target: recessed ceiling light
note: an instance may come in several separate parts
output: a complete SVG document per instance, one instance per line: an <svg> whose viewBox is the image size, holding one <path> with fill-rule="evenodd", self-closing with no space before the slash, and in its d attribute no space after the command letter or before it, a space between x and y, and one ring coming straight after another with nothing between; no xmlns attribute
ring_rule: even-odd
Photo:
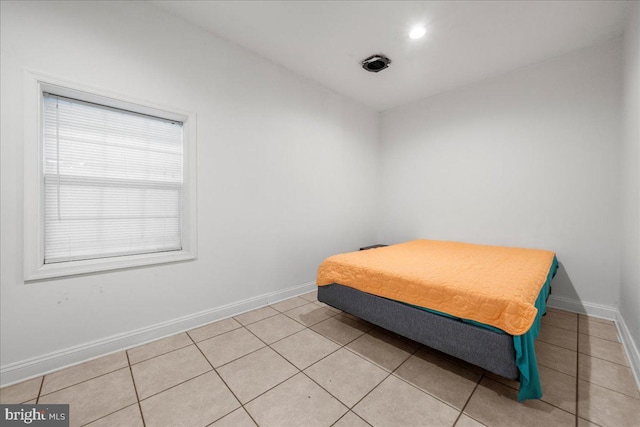
<svg viewBox="0 0 640 427"><path fill-rule="evenodd" d="M417 27L412 28L408 36L412 39L418 39L424 36L426 32L425 28L421 26L417 26Z"/></svg>

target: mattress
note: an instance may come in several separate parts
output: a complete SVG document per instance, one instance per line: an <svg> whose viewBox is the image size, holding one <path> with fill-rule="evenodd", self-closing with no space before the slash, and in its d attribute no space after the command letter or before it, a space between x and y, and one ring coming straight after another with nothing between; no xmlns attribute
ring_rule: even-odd
<svg viewBox="0 0 640 427"><path fill-rule="evenodd" d="M555 258L555 254L551 251L428 240L417 240L372 250L353 252L329 257L319 267L317 281L319 286L335 283L351 287L367 293L429 309L498 328L512 335L522 335L530 329L537 316L535 304Z"/></svg>

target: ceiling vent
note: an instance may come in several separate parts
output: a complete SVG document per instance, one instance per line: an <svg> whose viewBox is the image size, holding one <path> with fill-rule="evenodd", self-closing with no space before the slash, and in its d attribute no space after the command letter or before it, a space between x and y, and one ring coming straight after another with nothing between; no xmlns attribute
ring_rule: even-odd
<svg viewBox="0 0 640 427"><path fill-rule="evenodd" d="M389 64L392 63L390 59L383 55L374 55L362 61L362 67L366 70L370 72L374 72L376 73L384 69L388 68Z"/></svg>

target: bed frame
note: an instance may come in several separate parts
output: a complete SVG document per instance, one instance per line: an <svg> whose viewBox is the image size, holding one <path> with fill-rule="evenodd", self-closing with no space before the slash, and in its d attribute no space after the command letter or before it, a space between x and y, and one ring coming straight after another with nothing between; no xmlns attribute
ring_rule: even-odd
<svg viewBox="0 0 640 427"><path fill-rule="evenodd" d="M515 362L515 352L512 335L495 332L454 319L442 316L395 301L370 294L336 283L318 287L318 300L329 305L358 317L373 324L450 355L478 366L501 376L511 379L519 379L519 371Z"/></svg>

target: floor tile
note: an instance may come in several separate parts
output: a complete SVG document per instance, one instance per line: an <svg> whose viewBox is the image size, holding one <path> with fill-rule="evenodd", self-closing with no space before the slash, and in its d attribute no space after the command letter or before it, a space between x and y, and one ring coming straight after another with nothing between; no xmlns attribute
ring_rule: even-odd
<svg viewBox="0 0 640 427"><path fill-rule="evenodd" d="M140 363L132 366L132 370L138 394L141 400L161 391L197 376L211 369L211 367L205 358L195 345L192 345Z"/></svg>
<svg viewBox="0 0 640 427"><path fill-rule="evenodd" d="M341 314L314 325L311 329L320 334L332 340L341 345L345 345L372 329L372 325L368 323L348 317L343 314Z"/></svg>
<svg viewBox="0 0 640 427"><path fill-rule="evenodd" d="M350 408L382 381L389 373L371 363L343 348L323 359L305 370L306 374Z"/></svg>
<svg viewBox="0 0 640 427"><path fill-rule="evenodd" d="M606 323L602 321L594 320L593 318L583 317L579 317L579 329L580 333L616 342L620 342L617 329L614 323Z"/></svg>
<svg viewBox="0 0 640 427"><path fill-rule="evenodd" d="M325 308L336 313L341 313L342 311L336 308L322 302L316 301L313 303L320 307Z"/></svg>
<svg viewBox="0 0 640 427"><path fill-rule="evenodd" d="M271 305L271 307L281 312L287 311L309 303L309 301L303 298L299 297L294 297Z"/></svg>
<svg viewBox="0 0 640 427"><path fill-rule="evenodd" d="M262 320L247 326L247 328L262 340L268 344L270 344L304 329L304 326L288 317L282 314L278 314L278 315Z"/></svg>
<svg viewBox="0 0 640 427"><path fill-rule="evenodd" d="M241 327L242 325L233 318L228 318L207 325L190 330L188 333L195 342L203 341L204 340L236 329Z"/></svg>
<svg viewBox="0 0 640 427"><path fill-rule="evenodd" d="M577 351L577 340L578 342L577 332L548 325L542 325L539 332L538 340L551 344L553 344L573 351Z"/></svg>
<svg viewBox="0 0 640 427"><path fill-rule="evenodd" d="M455 427L482 427L485 425L464 414L461 414L459 419L458 420L455 425Z"/></svg>
<svg viewBox="0 0 640 427"><path fill-rule="evenodd" d="M612 320L602 318L583 314L579 314L579 319L585 319L591 321L597 322L610 325L615 325L615 322Z"/></svg>
<svg viewBox="0 0 640 427"><path fill-rule="evenodd" d="M45 376L41 394L44 395L98 376L104 374L118 370L129 366L125 351L121 351L61 370Z"/></svg>
<svg viewBox="0 0 640 427"><path fill-rule="evenodd" d="M211 427L256 427L256 425L244 408L240 408L222 418L211 425Z"/></svg>
<svg viewBox="0 0 640 427"><path fill-rule="evenodd" d="M278 314L280 313L278 311L268 306L258 309L254 310L238 315L233 318L243 325L247 325L261 320Z"/></svg>
<svg viewBox="0 0 640 427"><path fill-rule="evenodd" d="M453 356L447 354L435 349L425 346L421 346L421 351L425 351L433 354L439 357L450 361L472 372L476 373L481 374L485 372L483 368Z"/></svg>
<svg viewBox="0 0 640 427"><path fill-rule="evenodd" d="M547 312L554 312L562 314L571 315L577 315L577 313L572 312L565 310L553 307L547 306L546 308Z"/></svg>
<svg viewBox="0 0 640 427"><path fill-rule="evenodd" d="M351 411L349 411L331 427L368 427L371 425Z"/></svg>
<svg viewBox="0 0 640 427"><path fill-rule="evenodd" d="M317 293L318 295L317 289L313 291L302 295L300 295L300 297L310 302L318 301L317 300Z"/></svg>
<svg viewBox="0 0 640 427"><path fill-rule="evenodd" d="M309 327L323 321L336 315L336 313L332 311L314 304L310 303L285 312L284 314L302 324Z"/></svg>
<svg viewBox="0 0 640 427"><path fill-rule="evenodd" d="M541 382L543 395L541 399L543 401L549 403L573 414L576 414L576 377L568 375L540 365L538 368Z"/></svg>
<svg viewBox="0 0 640 427"><path fill-rule="evenodd" d="M389 335L374 329L366 334L355 340L347 345L349 349L389 371L392 371L402 364L416 349L417 347L409 342Z"/></svg>
<svg viewBox="0 0 640 427"><path fill-rule="evenodd" d="M237 400L215 372L209 372L141 401L142 410L147 427L165 426L169 427L178 426L206 426L241 406Z"/></svg>
<svg viewBox="0 0 640 427"><path fill-rule="evenodd" d="M99 419L86 425L88 427L142 427L144 426L138 403L134 403L134 404L116 412Z"/></svg>
<svg viewBox="0 0 640 427"><path fill-rule="evenodd" d="M397 378L390 376L354 407L353 411L373 426L392 426L396 427L405 426L452 426L460 412L453 408Z"/></svg>
<svg viewBox="0 0 640 427"><path fill-rule="evenodd" d="M568 375L541 365L538 366L543 395L542 394L541 400L563 409L568 412L576 414L576 377ZM504 378L490 372L486 372L484 376L509 387L515 390L519 390L521 382Z"/></svg>
<svg viewBox="0 0 640 427"><path fill-rule="evenodd" d="M136 348L131 349L127 351L130 363L135 364L148 359L164 354L177 349L194 344L186 333L182 333L175 335L166 338L154 341Z"/></svg>
<svg viewBox="0 0 640 427"><path fill-rule="evenodd" d="M574 313L565 312L548 308L546 314L542 317L541 322L542 326L546 325L558 327L578 332L578 315Z"/></svg>
<svg viewBox="0 0 640 427"><path fill-rule="evenodd" d="M394 374L419 388L461 410L472 393L481 376L480 374L469 371L450 361L439 357L422 349L412 356L397 369Z"/></svg>
<svg viewBox="0 0 640 427"><path fill-rule="evenodd" d="M265 344L244 328L240 328L197 343L198 346L214 367L218 367L230 362L265 346Z"/></svg>
<svg viewBox="0 0 640 427"><path fill-rule="evenodd" d="M302 370L338 349L338 345L309 329L305 329L297 333L275 343L271 347L297 367Z"/></svg>
<svg viewBox="0 0 640 427"><path fill-rule="evenodd" d="M519 390L520 385L519 381L506 378L493 373L488 371L487 370L483 376L492 380L516 390ZM543 388L543 394L545 391L544 384L542 384ZM538 366L539 370L542 365L541 365ZM575 377L571 377L574 379L574 383L575 381ZM559 372L557 371L552 371L553 372Z"/></svg>
<svg viewBox="0 0 640 427"><path fill-rule="evenodd" d="M600 426L582 418L578 417L577 420L577 427L600 427Z"/></svg>
<svg viewBox="0 0 640 427"><path fill-rule="evenodd" d="M579 378L637 399L640 399L640 395L631 370L629 367L624 366L601 359L592 357L584 354L578 354L578 370Z"/></svg>
<svg viewBox="0 0 640 427"><path fill-rule="evenodd" d="M596 337L582 334L579 334L578 345L579 343L579 352L595 357L603 359L626 366L629 366L622 344Z"/></svg>
<svg viewBox="0 0 640 427"><path fill-rule="evenodd" d="M266 347L232 362L217 369L219 373L227 384L238 398L243 404L249 401L292 376L298 372L296 368L275 352L270 348Z"/></svg>
<svg viewBox="0 0 640 427"><path fill-rule="evenodd" d="M575 425L575 416L540 400L528 400L521 403L517 402L517 391L487 378L483 378L465 408L465 413L475 419L488 426L564 426L571 427Z"/></svg>
<svg viewBox="0 0 640 427"><path fill-rule="evenodd" d="M579 379L578 384L579 389L578 394L578 415L583 418L591 421L605 427L637 427L640 419L640 401L630 397L585 381Z"/></svg>
<svg viewBox="0 0 640 427"><path fill-rule="evenodd" d="M137 402L136 396L129 367L95 378L41 397L38 403L45 404L70 404L70 426L78 426L86 424L131 405Z"/></svg>
<svg viewBox="0 0 640 427"><path fill-rule="evenodd" d="M246 405L246 409L261 427L267 427L330 426L348 410L341 403L304 375L300 373L262 395Z"/></svg>
<svg viewBox="0 0 640 427"><path fill-rule="evenodd" d="M42 382L42 377L37 377L11 386L5 387L0 389L0 403L7 404L19 404L37 398L39 393Z"/></svg>
<svg viewBox="0 0 640 427"><path fill-rule="evenodd" d="M576 370L577 360L577 353L573 351L537 340L536 339L535 346L536 358L539 364L575 377L577 374Z"/></svg>

